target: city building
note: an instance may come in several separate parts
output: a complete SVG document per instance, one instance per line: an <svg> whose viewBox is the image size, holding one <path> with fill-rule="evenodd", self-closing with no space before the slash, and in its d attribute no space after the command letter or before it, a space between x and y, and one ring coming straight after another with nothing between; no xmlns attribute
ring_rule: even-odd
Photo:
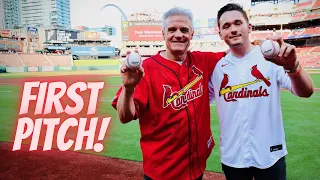
<svg viewBox="0 0 320 180"><path fill-rule="evenodd" d="M49 0L51 1L45 0L21 0L21 20L22 26L35 26L35 27L51 25L57 27L65 28L69 29L71 25L70 18L70 0Z"/></svg>
<svg viewBox="0 0 320 180"><path fill-rule="evenodd" d="M19 0L0 0L0 8L2 5L2 12L0 11L0 18L3 13L2 19L1 17L0 20L0 26L3 25L4 27L4 29L11 29L20 25L21 24L20 9L20 5Z"/></svg>
<svg viewBox="0 0 320 180"><path fill-rule="evenodd" d="M103 27L91 28L89 28L90 31L103 32L107 33L108 36L112 36L116 35L116 30L113 26L109 26L107 25Z"/></svg>

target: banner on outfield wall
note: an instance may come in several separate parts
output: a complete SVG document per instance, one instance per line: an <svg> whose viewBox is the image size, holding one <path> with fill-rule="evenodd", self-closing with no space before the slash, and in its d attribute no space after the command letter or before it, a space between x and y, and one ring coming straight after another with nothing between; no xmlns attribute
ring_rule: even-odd
<svg viewBox="0 0 320 180"><path fill-rule="evenodd" d="M73 70L72 66L56 66L58 72L59 71L72 71Z"/></svg>
<svg viewBox="0 0 320 180"><path fill-rule="evenodd" d="M72 55L85 56L115 56L115 47L92 47L84 46L80 46L78 47L71 47L71 49Z"/></svg>
<svg viewBox="0 0 320 180"><path fill-rule="evenodd" d="M25 67L6 67L6 72L13 72L11 73L20 72L27 72L27 70L25 70Z"/></svg>
<svg viewBox="0 0 320 180"><path fill-rule="evenodd" d="M100 66L102 65L96 66L98 65L94 66L46 66L30 67L24 66L26 67L4 67L5 71L8 72L49 72L76 71L86 71L101 70L105 70L109 72L110 73L118 73L119 71L119 65L106 65Z"/></svg>
<svg viewBox="0 0 320 180"><path fill-rule="evenodd" d="M162 22L160 21L131 21L129 22L122 22L122 40L133 41L162 41Z"/></svg>
<svg viewBox="0 0 320 180"><path fill-rule="evenodd" d="M39 72L39 71L38 67L28 67L28 72Z"/></svg>
<svg viewBox="0 0 320 180"><path fill-rule="evenodd" d="M41 69L42 72L53 72L54 70L54 66L42 66Z"/></svg>

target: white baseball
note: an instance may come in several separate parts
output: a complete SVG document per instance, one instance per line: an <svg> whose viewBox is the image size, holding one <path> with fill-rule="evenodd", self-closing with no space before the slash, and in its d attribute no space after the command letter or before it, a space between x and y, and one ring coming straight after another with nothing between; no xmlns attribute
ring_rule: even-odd
<svg viewBox="0 0 320 180"><path fill-rule="evenodd" d="M266 57L271 58L279 54L280 50L280 46L278 42L271 40L267 40L265 41L261 44L261 48L262 54Z"/></svg>
<svg viewBox="0 0 320 180"><path fill-rule="evenodd" d="M141 57L138 53L134 52L132 52L127 56L126 61L126 66L131 69L138 69L141 65L142 61Z"/></svg>

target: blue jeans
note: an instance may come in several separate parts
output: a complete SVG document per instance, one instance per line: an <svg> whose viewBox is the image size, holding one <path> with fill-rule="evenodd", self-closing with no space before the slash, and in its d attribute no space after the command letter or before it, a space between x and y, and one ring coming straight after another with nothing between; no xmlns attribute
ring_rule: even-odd
<svg viewBox="0 0 320 180"><path fill-rule="evenodd" d="M285 157L283 157L277 161L274 165L269 168L265 169L259 169L254 167L246 168L235 168L227 166L223 164L222 165L222 169L225 175L227 180L252 180L253 178L256 180L286 180L286 164Z"/></svg>

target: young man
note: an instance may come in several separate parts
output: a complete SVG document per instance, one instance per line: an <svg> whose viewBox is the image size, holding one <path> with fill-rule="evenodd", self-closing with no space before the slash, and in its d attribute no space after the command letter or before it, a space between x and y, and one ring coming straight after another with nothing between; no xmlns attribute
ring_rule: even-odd
<svg viewBox="0 0 320 180"><path fill-rule="evenodd" d="M299 64L294 46L284 43L281 38L275 38L272 40L277 40L281 46L279 55L272 59L265 59L261 52L260 46L251 45L249 38L249 34L252 30L252 26L248 23L248 18L242 7L236 4L228 4L219 10L217 17L220 37L228 44L230 51L227 55L218 62L211 77L210 88L210 98L216 100L218 114L220 123L221 133L220 137L221 141L220 146L222 167L226 177L229 180L252 180L253 176L257 180L286 180L286 169L285 156L287 153L280 101L280 87L286 88L296 95L302 97L310 97L313 92L313 84L310 77Z"/></svg>
<svg viewBox="0 0 320 180"><path fill-rule="evenodd" d="M123 65L121 69L122 85L117 94L112 104L117 110L121 123L127 123L134 119L139 119L141 138L140 143L143 157L144 179L173 179L177 180L196 179L201 179L206 167L206 161L210 154L214 145L214 141L211 133L210 124L209 97L208 86L209 78L218 60L225 55L225 53L193 52L187 51L194 33L192 22L193 18L192 13L188 10L177 8L173 8L164 14L163 19L163 35L166 45L166 50L160 52L156 55L143 61L142 67L138 70L131 70Z"/></svg>

